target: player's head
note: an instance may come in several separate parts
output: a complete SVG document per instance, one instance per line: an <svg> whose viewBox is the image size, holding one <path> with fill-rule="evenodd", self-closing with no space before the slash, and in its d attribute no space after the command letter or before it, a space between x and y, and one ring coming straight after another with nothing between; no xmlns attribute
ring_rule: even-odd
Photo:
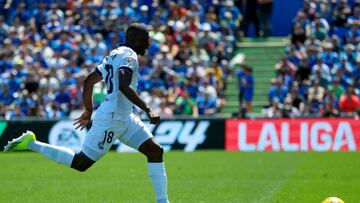
<svg viewBox="0 0 360 203"><path fill-rule="evenodd" d="M137 54L141 55L145 54L146 49L148 48L150 43L149 40L149 34L144 24L137 23L133 23L131 24L130 24L126 31L126 44L134 50Z"/></svg>

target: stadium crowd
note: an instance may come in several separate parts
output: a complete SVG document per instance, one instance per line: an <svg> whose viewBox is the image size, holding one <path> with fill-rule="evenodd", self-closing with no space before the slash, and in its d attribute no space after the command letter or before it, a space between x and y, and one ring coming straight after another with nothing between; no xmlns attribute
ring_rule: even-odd
<svg viewBox="0 0 360 203"><path fill-rule="evenodd" d="M242 16L239 10L232 1L222 1L216 4L211 1L192 0L186 1L152 1L148 0L130 1L42 1L0 0L0 43L3 48L0 51L0 118L13 119L35 116L50 119L65 118L73 112L82 108L82 82L88 73L92 72L107 53L124 42L124 33L126 26L131 22L144 22L148 27L152 41L146 56L139 58L140 76L138 91L143 99L150 104L151 108L161 116L184 115L196 116L201 115L210 115L218 112L224 102L222 92L225 80L230 72L228 62L233 55L235 44L239 37L239 28ZM100 82L94 89L94 105L97 106L106 97L106 85Z"/></svg>
<svg viewBox="0 0 360 203"><path fill-rule="evenodd" d="M283 58L278 61L275 66L277 77L271 80L272 87L268 90L269 106L264 112L265 117L325 117L352 116L359 113L360 105L360 28L360 1L349 1L345 0L333 1L305 0L303 8L298 11L293 23L293 29L291 37L291 43L287 48Z"/></svg>

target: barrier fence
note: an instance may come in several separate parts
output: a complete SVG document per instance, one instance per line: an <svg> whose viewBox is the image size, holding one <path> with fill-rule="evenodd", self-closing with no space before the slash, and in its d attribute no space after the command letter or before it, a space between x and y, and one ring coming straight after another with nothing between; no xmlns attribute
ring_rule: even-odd
<svg viewBox="0 0 360 203"><path fill-rule="evenodd" d="M186 151L193 151L197 149L224 149L224 142L225 120L198 120L181 119L177 120L162 120L160 124L155 126L148 123L145 123L155 136L158 142L163 146L166 151L173 149L178 149ZM59 121L0 121L0 149L2 150L8 141L20 135L27 130L33 131L36 135L38 140L44 142L52 144L71 148L76 151L80 151L81 144L87 132L91 125L86 129L82 130L74 130L73 121L69 120L61 120ZM131 149L117 140L112 147L112 150L123 151L132 151Z"/></svg>
<svg viewBox="0 0 360 203"><path fill-rule="evenodd" d="M200 149L220 149L232 151L356 151L360 150L360 120L345 118L337 118L335 119L256 119L252 120L244 119L188 119L162 120L159 125L151 125L147 123L148 128L152 131L158 141L164 148L167 151L174 149L186 151L194 151ZM86 134L88 129L84 129L83 131L75 130L71 120L47 121L36 120L34 121L0 121L0 150L11 139L17 137L27 130L31 130L35 132L39 141L61 146L70 147L76 151L80 150L82 142ZM124 152L133 150L118 141L113 144L112 150Z"/></svg>

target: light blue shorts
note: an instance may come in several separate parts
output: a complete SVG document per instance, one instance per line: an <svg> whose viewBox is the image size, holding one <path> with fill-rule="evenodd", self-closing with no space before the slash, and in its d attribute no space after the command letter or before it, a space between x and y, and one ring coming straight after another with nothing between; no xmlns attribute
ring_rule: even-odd
<svg viewBox="0 0 360 203"><path fill-rule="evenodd" d="M137 115L131 114L128 120L116 120L112 119L111 114L104 114L98 111L93 121L92 126L88 132L86 136L82 145L82 152L90 158L95 161L99 160L103 155L109 151L112 145L116 139L134 149L137 150L143 142L153 137L152 133L150 131L140 119Z"/></svg>

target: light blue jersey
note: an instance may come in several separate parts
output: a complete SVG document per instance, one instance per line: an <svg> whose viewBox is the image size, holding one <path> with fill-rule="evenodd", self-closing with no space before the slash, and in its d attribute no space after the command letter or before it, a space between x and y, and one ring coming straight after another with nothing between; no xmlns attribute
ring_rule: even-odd
<svg viewBox="0 0 360 203"><path fill-rule="evenodd" d="M139 73L138 72L138 65L137 54L130 48L125 46L121 46L116 49L112 50L110 53L94 71L101 76L106 83L107 91L107 95L104 101L100 105L98 111L105 113L113 113L117 119L122 120L127 120L133 111L133 103L128 100L119 89L119 82L118 75L120 69L132 73L132 80L130 86L135 90L137 89Z"/></svg>

